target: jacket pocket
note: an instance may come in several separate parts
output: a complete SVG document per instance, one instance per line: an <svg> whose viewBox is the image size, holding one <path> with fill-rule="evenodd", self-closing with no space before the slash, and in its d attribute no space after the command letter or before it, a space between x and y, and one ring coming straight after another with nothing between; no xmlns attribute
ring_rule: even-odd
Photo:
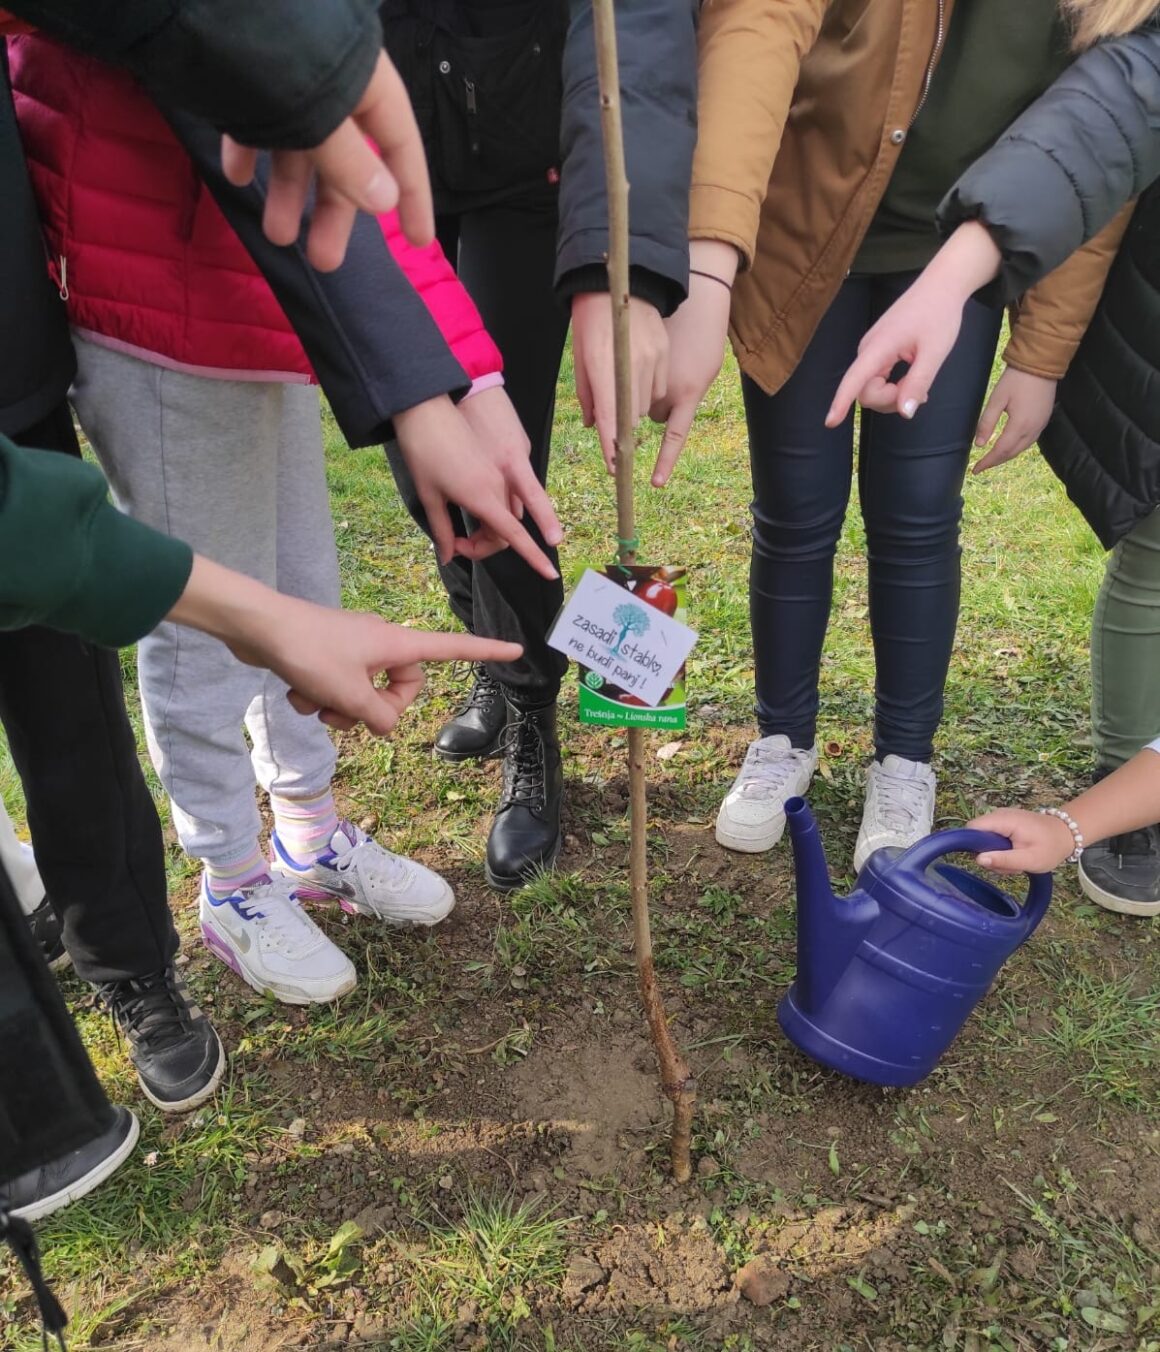
<svg viewBox="0 0 1160 1352"><path fill-rule="evenodd" d="M566 26L555 3L544 3L542 10L518 29L492 38L473 38L437 29L427 50L431 83L431 150L435 178L451 193L465 195L494 192L550 181L559 163L563 45Z"/></svg>

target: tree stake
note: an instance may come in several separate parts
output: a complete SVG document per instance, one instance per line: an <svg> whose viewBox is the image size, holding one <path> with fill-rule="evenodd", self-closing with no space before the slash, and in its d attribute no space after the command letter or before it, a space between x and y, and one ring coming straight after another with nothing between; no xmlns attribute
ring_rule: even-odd
<svg viewBox="0 0 1160 1352"><path fill-rule="evenodd" d="M634 512L634 436L629 311L629 185L627 180L621 111L619 70L613 0L593 0L609 220L609 245L607 261L613 318L616 408L616 476L619 562L628 565L636 561L636 539ZM672 1038L654 965L648 905L647 858L647 812L643 728L628 728L630 804L630 880L635 952L642 999L665 1093L675 1106L671 1159L673 1177L682 1184L691 1178L690 1146L696 1082Z"/></svg>

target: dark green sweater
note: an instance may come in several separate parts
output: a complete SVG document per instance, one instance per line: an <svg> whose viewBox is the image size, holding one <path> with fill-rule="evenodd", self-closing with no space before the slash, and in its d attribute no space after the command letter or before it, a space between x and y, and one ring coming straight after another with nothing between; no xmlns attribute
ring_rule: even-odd
<svg viewBox="0 0 1160 1352"><path fill-rule="evenodd" d="M926 99L907 134L895 169L851 271L865 273L902 272L924 268L942 243L934 221L938 204L956 181L1072 61L1067 31L1059 16L1059 0L958 0Z"/></svg>
<svg viewBox="0 0 1160 1352"><path fill-rule="evenodd" d="M101 645L118 647L130 644L157 626L184 590L192 565L192 553L188 545L161 535L119 512L109 503L106 482L96 468L67 456L24 451L0 435L0 630L39 624L74 633Z"/></svg>

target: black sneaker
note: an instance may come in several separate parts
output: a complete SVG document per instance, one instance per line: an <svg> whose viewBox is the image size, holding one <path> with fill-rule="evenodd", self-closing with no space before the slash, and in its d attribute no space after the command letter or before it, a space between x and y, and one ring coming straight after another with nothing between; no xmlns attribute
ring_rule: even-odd
<svg viewBox="0 0 1160 1352"><path fill-rule="evenodd" d="M561 758L556 725L556 704L536 709L524 709L509 704L510 718L504 737L503 789L487 845L485 871L488 882L499 891L517 890L539 873L553 868L561 847L560 821L563 784Z"/></svg>
<svg viewBox="0 0 1160 1352"><path fill-rule="evenodd" d="M147 1099L166 1112L184 1112L196 1107L212 1095L224 1074L225 1051L210 1021L191 1000L186 985L172 967L146 977L98 985L98 993L130 1045L130 1056Z"/></svg>
<svg viewBox="0 0 1160 1352"><path fill-rule="evenodd" d="M51 970L59 971L71 965L71 958L64 946L60 924L46 896L35 910L27 917L33 937L42 951Z"/></svg>
<svg viewBox="0 0 1160 1352"><path fill-rule="evenodd" d="M61 1158L21 1176L5 1185L3 1190L5 1204L10 1213L30 1221L40 1219L86 1195L117 1170L131 1153L138 1139L139 1127L136 1117L125 1107L115 1107L115 1120L108 1130L87 1145Z"/></svg>
<svg viewBox="0 0 1160 1352"><path fill-rule="evenodd" d="M502 740L507 721L507 704L501 687L480 662L472 665L474 683L467 701L441 729L434 744L434 753L442 759L453 762L492 757L502 751Z"/></svg>
<svg viewBox="0 0 1160 1352"><path fill-rule="evenodd" d="M1085 895L1099 906L1117 913L1146 917L1160 915L1160 826L1154 825L1092 844L1084 849L1078 865L1080 886Z"/></svg>

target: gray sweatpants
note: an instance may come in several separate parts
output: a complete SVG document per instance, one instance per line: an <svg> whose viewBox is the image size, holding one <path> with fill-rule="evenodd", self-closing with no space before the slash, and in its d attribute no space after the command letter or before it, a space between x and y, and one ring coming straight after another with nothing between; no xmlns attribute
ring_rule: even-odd
<svg viewBox="0 0 1160 1352"><path fill-rule="evenodd" d="M189 543L197 552L294 596L337 606L340 592L337 556L325 480L318 392L313 386L211 379L179 373L78 338L78 372L71 398L79 420L109 479L118 505L131 516ZM296 714L286 699L287 686L277 677L241 663L217 639L165 622L138 645L139 678L151 758L173 805L175 827L184 850L211 866L224 867L244 858L257 844L261 827L254 783L286 800L316 796L328 788L337 761L329 734L316 718Z"/></svg>

